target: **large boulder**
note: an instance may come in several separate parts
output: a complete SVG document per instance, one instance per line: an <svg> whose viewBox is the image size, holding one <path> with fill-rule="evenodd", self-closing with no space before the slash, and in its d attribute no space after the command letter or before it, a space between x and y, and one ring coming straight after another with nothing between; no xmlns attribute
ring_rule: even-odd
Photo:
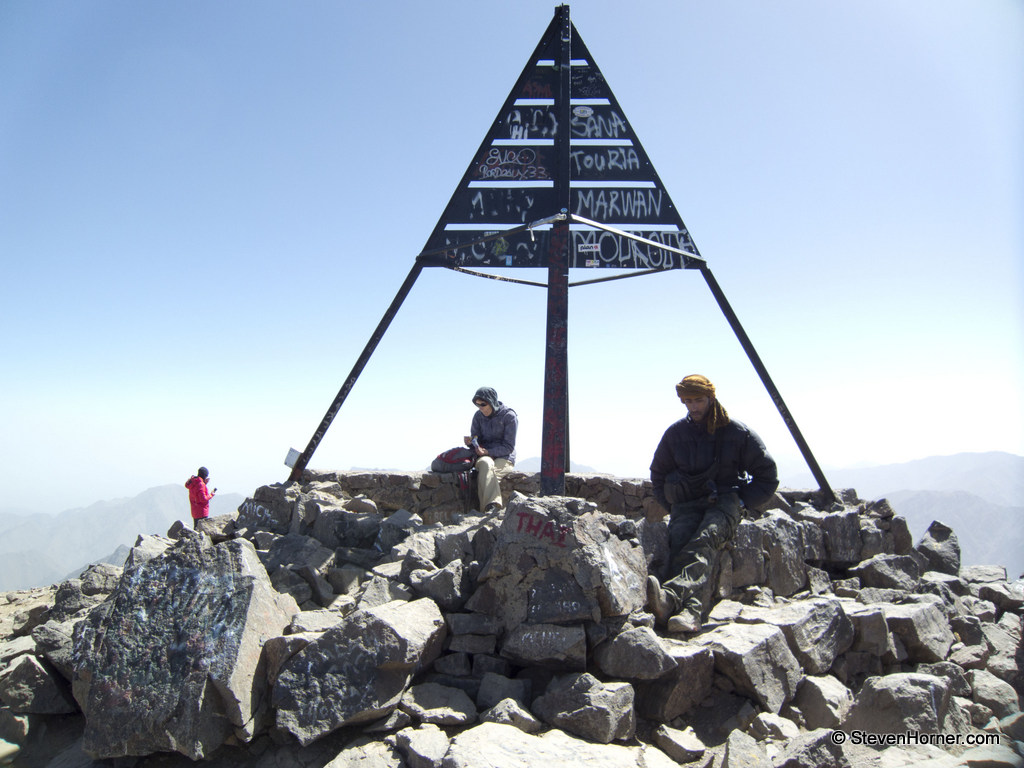
<svg viewBox="0 0 1024 768"><path fill-rule="evenodd" d="M910 662L927 663L944 661L956 639L938 601L924 601L896 605L890 604L882 605L885 620L893 634L899 637L907 651Z"/></svg>
<svg viewBox="0 0 1024 768"><path fill-rule="evenodd" d="M843 726L845 732L856 730L877 734L892 734L914 732L934 734L965 732L966 724L962 713L952 697L948 680L932 675L913 673L896 673L888 675L868 678L857 695Z"/></svg>
<svg viewBox="0 0 1024 768"><path fill-rule="evenodd" d="M592 741L606 744L613 741L631 739L635 734L634 691L629 683L603 683L588 673L566 675L554 679L545 693L533 701L533 708L539 717L551 725Z"/></svg>
<svg viewBox="0 0 1024 768"><path fill-rule="evenodd" d="M83 749L97 759L175 750L195 760L204 758L231 737L250 740L266 721L266 679L261 663L264 642L282 632L298 609L293 600L274 590L252 544L240 539L212 546L206 537L186 530L182 540L163 554L126 569L111 597L75 628L73 693L86 718Z"/></svg>
<svg viewBox="0 0 1024 768"><path fill-rule="evenodd" d="M396 601L366 610L358 610L305 646L283 664L273 689L272 703L277 711L277 726L293 734L304 746L343 726L372 722L391 712L400 702L413 674L439 657L445 633L444 620L434 601L424 598L412 602Z"/></svg>
<svg viewBox="0 0 1024 768"><path fill-rule="evenodd" d="M950 527L938 521L933 521L922 538L915 547L916 553L923 558L926 564L926 569L956 576L960 572L961 554L959 543L955 533Z"/></svg>
<svg viewBox="0 0 1024 768"><path fill-rule="evenodd" d="M648 719L664 723L671 722L700 704L712 691L715 663L711 649L675 639L662 639L663 647L675 663L675 668L657 680L635 682L635 704L637 713Z"/></svg>
<svg viewBox="0 0 1024 768"><path fill-rule="evenodd" d="M783 632L777 627L765 624L727 624L695 638L695 643L713 650L716 669L730 679L738 691L752 698L767 710L777 714L783 705L793 698L802 675L800 664L789 648Z"/></svg>
<svg viewBox="0 0 1024 768"><path fill-rule="evenodd" d="M767 608L745 607L739 617L740 621L756 621L777 626L783 631L790 648L807 674L822 675L828 671L837 657L849 649L854 641L854 626L837 599L817 598L784 604Z"/></svg>
<svg viewBox="0 0 1024 768"><path fill-rule="evenodd" d="M555 624L600 622L602 618L625 616L643 606L645 598L646 561L632 522L599 512L594 505L577 499L558 497L528 498L518 494L509 503L490 559L479 578L482 583L466 606L470 609L500 617L506 630L512 630L522 624Z"/></svg>

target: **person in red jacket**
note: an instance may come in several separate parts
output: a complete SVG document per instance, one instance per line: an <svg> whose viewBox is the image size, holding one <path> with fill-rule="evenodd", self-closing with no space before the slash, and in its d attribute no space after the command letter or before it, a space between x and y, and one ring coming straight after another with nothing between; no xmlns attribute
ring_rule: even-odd
<svg viewBox="0 0 1024 768"><path fill-rule="evenodd" d="M209 473L206 467L199 467L197 474L189 478L185 485L189 492L189 497L191 508L191 514L194 521L194 528L198 528L200 520L208 518L209 514L209 503L216 492L216 488L211 492L208 488Z"/></svg>

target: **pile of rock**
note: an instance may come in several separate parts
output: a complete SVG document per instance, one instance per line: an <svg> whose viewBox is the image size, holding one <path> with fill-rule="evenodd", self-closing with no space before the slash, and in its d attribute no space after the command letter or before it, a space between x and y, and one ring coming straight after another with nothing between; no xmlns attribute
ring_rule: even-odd
<svg viewBox="0 0 1024 768"><path fill-rule="evenodd" d="M719 557L706 599L711 616L700 634L684 638L663 635L644 606L646 574L662 573L667 556L667 527L642 481L586 480L580 485L604 501L514 494L506 509L490 515L462 514L434 495L425 507L438 521L424 524L408 494L429 492L434 480L393 473L307 473L303 483L261 487L234 515L206 520L198 532L176 524L166 536L140 536L123 569L101 564L56 587L2 595L0 612L0 757L13 754L17 765L85 766L115 757L118 765L181 764L296 766L574 766L585 760L601 766L847 766L885 758L887 765L1023 765L1024 745L1022 624L1024 581L1009 582L1002 567L961 567L955 534L937 522L915 547L904 522L885 501L863 502L851 490L826 509L811 492L781 491L767 510L741 523L736 539Z"/></svg>

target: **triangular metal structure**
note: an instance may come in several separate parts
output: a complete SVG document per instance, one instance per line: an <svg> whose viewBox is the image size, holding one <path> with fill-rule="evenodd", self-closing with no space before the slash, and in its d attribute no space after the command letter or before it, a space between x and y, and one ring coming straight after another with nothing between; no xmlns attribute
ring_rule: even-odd
<svg viewBox="0 0 1024 768"><path fill-rule="evenodd" d="M567 428L567 302L569 269L618 268L632 270L627 276L677 269L699 269L794 437L826 500L835 497L773 382L685 226L653 166L603 76L569 18L569 5L561 5L500 111L406 279L308 445L292 465L291 479L297 481L423 267L443 267L490 277L476 268L547 268L547 283L527 283L548 289L541 488L543 495L564 494L564 476L569 464ZM606 277L584 282L598 282L619 277Z"/></svg>
<svg viewBox="0 0 1024 768"><path fill-rule="evenodd" d="M689 266L690 256L700 257L681 217L598 66L569 19L568 6L561 6L509 95L420 254L431 265L467 267L548 267L552 233L560 216L570 216L569 268L613 267L636 269L666 269Z"/></svg>

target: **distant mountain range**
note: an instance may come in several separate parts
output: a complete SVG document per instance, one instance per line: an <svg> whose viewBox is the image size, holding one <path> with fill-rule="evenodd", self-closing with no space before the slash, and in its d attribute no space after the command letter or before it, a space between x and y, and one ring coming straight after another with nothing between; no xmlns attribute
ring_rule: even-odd
<svg viewBox="0 0 1024 768"><path fill-rule="evenodd" d="M1005 566L1011 579L1024 573L1024 457L1002 452L984 452L927 458L899 464L853 469L826 471L826 477L833 488L854 488L863 499L887 498L897 513L906 518L916 541L923 536L931 522L938 520L952 528L957 535L963 564L993 564ZM817 487L809 473L786 481L792 487Z"/></svg>
<svg viewBox="0 0 1024 768"><path fill-rule="evenodd" d="M1024 574L1024 457L1006 453L992 452L928 458L895 465L829 471L825 474L833 488L854 488L863 499L887 498L898 513L907 519L916 542L933 520L938 520L953 528L959 540L963 563L1005 565L1011 578ZM58 583L92 563L109 562L120 564L140 533L164 535L175 521L191 522L187 493L181 485L164 485L143 492L133 498L98 502L88 507L69 510L56 515L32 514L0 514L0 592ZM219 494L212 500L211 515L226 514L235 511L245 499L239 494ZM810 474L785 479L784 485L794 488L817 487ZM519 471L539 472L540 459L530 457L516 464ZM573 472L593 472L588 466L572 464Z"/></svg>
<svg viewBox="0 0 1024 768"><path fill-rule="evenodd" d="M11 514L0 516L0 591L18 590L58 583L92 563L113 562L120 556L120 565L140 534L164 534L177 519L192 524L187 490L182 486L172 484L149 489L132 498L98 502L88 507L68 510L57 515L35 514ZM235 511L245 498L239 494L216 494L211 503L211 514L225 514Z"/></svg>

